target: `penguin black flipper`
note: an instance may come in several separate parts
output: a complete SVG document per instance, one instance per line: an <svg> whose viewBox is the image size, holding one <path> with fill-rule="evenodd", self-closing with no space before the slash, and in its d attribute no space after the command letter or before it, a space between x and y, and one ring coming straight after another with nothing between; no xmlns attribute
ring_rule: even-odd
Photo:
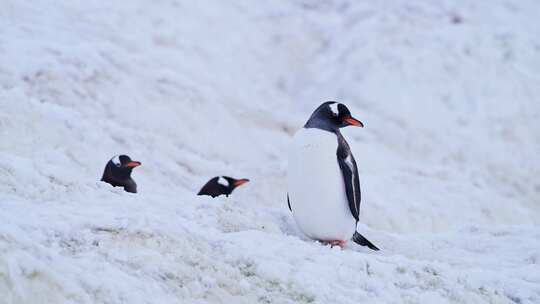
<svg viewBox="0 0 540 304"><path fill-rule="evenodd" d="M359 179L359 175L356 162L345 139L338 133L338 140L339 144L337 152L337 159L343 176L346 193L351 213L358 223L359 220L359 214L361 198L361 193ZM366 246L371 249L376 251L381 250L363 236L355 231L353 238L354 242L362 246Z"/></svg>
<svg viewBox="0 0 540 304"><path fill-rule="evenodd" d="M358 244L362 246L366 246L371 249L377 251L381 250L363 236L357 232L355 232L353 236L353 241Z"/></svg>
<svg viewBox="0 0 540 304"><path fill-rule="evenodd" d="M292 209L290 203L289 195L287 192L287 201L289 210L292 212Z"/></svg>
<svg viewBox="0 0 540 304"><path fill-rule="evenodd" d="M359 220L359 214L361 195L359 180L359 176L356 162L345 139L338 134L339 144L337 151L337 158L343 177L345 188L350 210L357 223Z"/></svg>

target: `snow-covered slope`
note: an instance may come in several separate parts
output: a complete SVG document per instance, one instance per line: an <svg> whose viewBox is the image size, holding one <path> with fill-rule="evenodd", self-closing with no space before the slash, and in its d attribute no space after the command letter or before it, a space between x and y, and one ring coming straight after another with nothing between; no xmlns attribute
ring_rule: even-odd
<svg viewBox="0 0 540 304"><path fill-rule="evenodd" d="M157 1L3 1L0 19L0 303L536 303L540 302L540 169L540 102L540 5L535 1L393 1L389 2L307 1L274 2L161 0ZM293 132L301 127L315 106L328 99L346 103L367 128L345 130L359 164L363 194L360 231L384 250L375 253L350 243L346 250L330 249L305 238L297 229L285 205L286 152ZM122 152L144 163L133 173L141 191L136 196L98 182L107 159ZM230 198L208 199L193 196L209 177L223 174L252 179Z"/></svg>

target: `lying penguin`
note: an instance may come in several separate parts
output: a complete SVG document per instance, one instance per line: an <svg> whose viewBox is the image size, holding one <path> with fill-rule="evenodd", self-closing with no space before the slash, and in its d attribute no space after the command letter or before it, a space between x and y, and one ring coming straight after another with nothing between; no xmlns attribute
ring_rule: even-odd
<svg viewBox="0 0 540 304"><path fill-rule="evenodd" d="M218 176L209 180L201 189L197 195L206 195L210 196L214 198L221 195L226 195L227 197L232 193L234 189L250 181L247 179L236 179L226 176Z"/></svg>
<svg viewBox="0 0 540 304"><path fill-rule="evenodd" d="M289 160L288 177L288 204L296 223L304 234L311 238L333 246L343 247L350 238L359 245L366 246L373 250L380 250L355 230L359 219L359 212L361 196L357 166L351 150L348 144L339 129L348 126L354 126L363 127L363 123L352 117L348 108L343 104L329 101L322 104L315 110L303 128L295 134Z"/></svg>
<svg viewBox="0 0 540 304"><path fill-rule="evenodd" d="M131 177L131 175L133 168L140 166L141 162L136 161L132 161L130 157L126 155L117 155L112 158L106 165L101 181L107 182L108 183L115 187L123 187L125 191L133 193L137 193L137 185Z"/></svg>

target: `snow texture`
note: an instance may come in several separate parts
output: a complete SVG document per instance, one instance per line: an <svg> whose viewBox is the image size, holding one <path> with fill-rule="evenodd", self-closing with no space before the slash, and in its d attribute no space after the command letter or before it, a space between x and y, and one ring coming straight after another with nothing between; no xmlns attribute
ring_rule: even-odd
<svg viewBox="0 0 540 304"><path fill-rule="evenodd" d="M540 5L537 0L453 1L316 1L190 1L176 0L140 1L27 1L3 0L0 15L0 303L356 303L540 303L540 93ZM377 253L349 242L345 250L323 246L306 238L297 228L286 205L287 150L292 137L318 105L327 99L344 103L366 127L343 129L359 167L362 196L359 231L382 250ZM140 193L130 194L99 181L106 162L116 154L125 154L144 163L133 172ZM211 176L247 176L252 182L236 190L231 197L213 199L194 195Z"/></svg>

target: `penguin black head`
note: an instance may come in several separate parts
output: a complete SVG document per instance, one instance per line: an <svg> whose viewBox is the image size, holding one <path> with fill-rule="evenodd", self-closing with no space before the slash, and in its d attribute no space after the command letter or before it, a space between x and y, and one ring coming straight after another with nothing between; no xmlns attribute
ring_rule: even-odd
<svg viewBox="0 0 540 304"><path fill-rule="evenodd" d="M327 101L320 105L313 113L303 128L317 128L332 132L336 132L340 128L352 126L364 127L363 123L352 116L348 108L343 104L332 101Z"/></svg>
<svg viewBox="0 0 540 304"><path fill-rule="evenodd" d="M234 189L250 181L247 179L237 179L226 176L218 176L209 180L201 189L197 195L206 195L214 197L212 198L222 195L226 195L227 197L232 193Z"/></svg>
<svg viewBox="0 0 540 304"><path fill-rule="evenodd" d="M101 180L110 184L115 187L119 186L124 188L125 191L133 193L137 193L137 186L135 182L131 177L132 170L136 167L140 166L141 162L131 160L130 156L124 155L119 155L112 158L107 164L104 171L103 176Z"/></svg>

